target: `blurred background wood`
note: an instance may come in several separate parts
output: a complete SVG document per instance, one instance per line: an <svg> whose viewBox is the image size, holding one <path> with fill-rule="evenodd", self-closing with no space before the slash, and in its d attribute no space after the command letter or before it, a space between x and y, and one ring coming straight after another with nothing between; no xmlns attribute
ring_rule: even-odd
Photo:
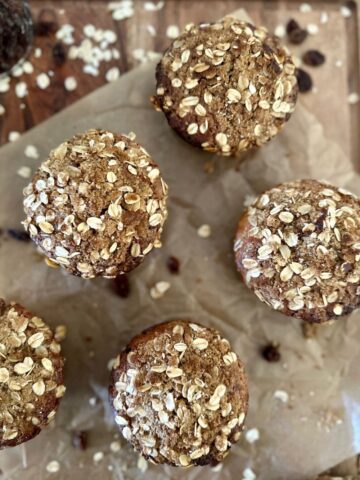
<svg viewBox="0 0 360 480"><path fill-rule="evenodd" d="M146 10L146 0L134 0L134 13L130 18L119 21L114 20L108 8L108 0L29 0L35 22L45 14L54 20L58 25L69 24L75 28L74 36L76 45L84 38L83 27L88 24L94 24L98 28L113 30L118 35L116 45L121 55L120 59L102 65L98 77L83 73L83 63L79 61L67 61L60 67L55 65L51 50L57 41L54 34L35 38L34 46L29 59L34 67L34 74L12 79L10 91L0 95L0 103L5 109L5 114L0 117L0 144L7 143L10 131L22 132L38 124L85 95L106 83L105 75L107 70L113 66L118 66L122 74L140 63L133 56L137 48L161 53L171 41L166 34L168 25L175 25L182 28L189 22L213 21L239 8L245 8L256 23L265 24L271 31L279 24L286 24L294 15L301 23L318 22L322 11L328 13L329 21L326 32L321 26L321 34L312 36L295 53L299 55L308 48L318 48L330 57L338 44L342 42L343 69L331 66L331 88L321 90L320 95L307 94L303 100L319 118L326 112L326 133L341 145L345 153L351 155L349 144L358 142L357 130L359 117L358 109L347 110L343 104L339 113L339 100L350 91L359 91L359 62L357 10L355 2L349 2L353 15L349 20L338 16L343 0L312 0L313 13L308 14L298 13L302 1L295 0L166 0L160 9L153 11ZM329 77L329 63L323 67L311 70L316 86L326 82ZM42 71L52 75L50 86L42 91L36 85L36 78ZM24 98L17 98L14 86L20 81L26 81L30 93ZM64 88L64 79L73 75L77 80L77 88L70 92ZM34 54L36 48L41 48L42 56L35 59ZM339 129L339 124L344 126L351 124L355 127ZM160 0L153 0L152 5L157 6ZM352 149L358 150L358 145Z"/></svg>

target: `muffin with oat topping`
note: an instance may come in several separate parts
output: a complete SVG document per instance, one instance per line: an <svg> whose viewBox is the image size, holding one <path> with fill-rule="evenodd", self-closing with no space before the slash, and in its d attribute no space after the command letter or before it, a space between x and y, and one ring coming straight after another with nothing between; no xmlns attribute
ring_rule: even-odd
<svg viewBox="0 0 360 480"><path fill-rule="evenodd" d="M264 193L247 210L241 217L237 230L234 249L236 265L246 284L260 299L274 309L288 316L293 316L312 323L322 323L350 313L360 305L360 200L349 192L315 180L300 180L283 184Z"/></svg>
<svg viewBox="0 0 360 480"><path fill-rule="evenodd" d="M193 465L216 464L224 459L233 443L239 439L248 407L248 394L247 381L242 364L236 354L231 349L229 342L215 330L182 320L176 320L154 326L132 339L124 351L117 358L113 368L110 389L110 399L115 412L115 420L121 430L124 437L147 459L154 463L185 467Z"/></svg>
<svg viewBox="0 0 360 480"><path fill-rule="evenodd" d="M153 102L156 108L164 112L171 127L186 141L209 152L215 152L226 156L238 154L251 148L260 146L266 143L280 131L295 109L298 89L294 62L286 48L280 45L278 38L269 34L265 28L257 28L250 24L227 16L223 21L213 24L189 25L183 34L178 37L167 50L159 64L156 71L157 89Z"/></svg>
<svg viewBox="0 0 360 480"><path fill-rule="evenodd" d="M167 197L167 186L163 180L158 166L145 149L134 141L135 135L126 136L105 131L92 129L83 134L76 135L51 152L49 159L42 164L24 191L24 206L27 217L24 224L26 230L52 263L62 266L72 274L86 278L93 278L97 276L112 278L129 271L137 266L153 248L159 248L161 244L160 239L167 213L166 203Z"/></svg>
<svg viewBox="0 0 360 480"><path fill-rule="evenodd" d="M64 361L60 353L61 348L50 329L40 318L33 315L18 304L14 303L6 304L4 300L0 299L0 448L15 446L34 438L54 418L61 398L65 392L65 388L63 384L63 367Z"/></svg>

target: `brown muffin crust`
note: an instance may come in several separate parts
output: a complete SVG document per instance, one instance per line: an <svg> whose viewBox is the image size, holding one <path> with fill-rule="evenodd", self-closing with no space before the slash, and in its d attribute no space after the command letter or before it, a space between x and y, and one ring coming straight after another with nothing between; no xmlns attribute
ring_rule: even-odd
<svg viewBox="0 0 360 480"><path fill-rule="evenodd" d="M283 184L264 193L243 213L238 226L234 248L236 265L246 284L260 299L274 309L289 316L293 316L312 323L321 323L350 313L360 305L360 200L345 190L314 180L300 180Z"/></svg>
<svg viewBox="0 0 360 480"><path fill-rule="evenodd" d="M100 276L112 278L135 268L153 248L161 247L160 237L167 214L166 202L167 196L167 186L162 179L158 166L142 146L134 142L135 134L127 136L104 131L92 129L83 134L76 135L51 152L48 160L43 163L33 177L32 181L24 191L24 206L27 217L24 223L25 228L47 257L73 274L85 278Z"/></svg>
<svg viewBox="0 0 360 480"><path fill-rule="evenodd" d="M176 320L157 325L136 336L117 358L113 368L111 384L109 389L111 402L115 412L115 420L121 430L124 437L147 459L155 463L186 467L194 465L216 464L224 459L233 443L239 439L247 410L248 402L247 381L242 364L237 356L231 349L229 342L221 337L217 331L188 321Z"/></svg>
<svg viewBox="0 0 360 480"><path fill-rule="evenodd" d="M63 370L64 360L60 354L61 346L54 338L54 334L46 324L40 318L33 315L18 304L13 302L8 305L0 298L0 448L18 445L35 437L54 418L59 404L59 399L65 394L65 387L63 383Z"/></svg>
<svg viewBox="0 0 360 480"><path fill-rule="evenodd" d="M226 156L235 155L250 148L263 145L279 132L294 110L298 91L294 63L287 49L281 46L277 37L270 35L264 27L257 28L250 24L227 16L223 21L212 24L189 25L165 52L156 70L157 91L153 99L156 108L164 112L170 125L184 140L207 151L219 153Z"/></svg>

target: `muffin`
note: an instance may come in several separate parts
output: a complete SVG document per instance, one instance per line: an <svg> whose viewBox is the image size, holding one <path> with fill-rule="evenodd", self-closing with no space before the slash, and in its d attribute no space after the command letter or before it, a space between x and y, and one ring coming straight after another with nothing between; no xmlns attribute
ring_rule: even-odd
<svg viewBox="0 0 360 480"><path fill-rule="evenodd" d="M0 299L0 448L15 446L34 438L54 417L58 408L60 398L65 394L65 388L63 384L63 369L64 361L60 353L61 347L54 337L53 331L39 318L35 316L20 305L14 302L7 305L4 300Z"/></svg>
<svg viewBox="0 0 360 480"><path fill-rule="evenodd" d="M286 315L296 317L310 323L321 323L350 313L360 305L360 203L358 198L348 192L325 183L314 180L299 180L283 184L262 194L243 214L238 225L234 247L236 265L246 285L256 294L259 299L274 309Z"/></svg>
<svg viewBox="0 0 360 480"><path fill-rule="evenodd" d="M223 21L213 24L189 25L183 34L178 37L165 52L156 70L157 90L153 100L155 107L164 112L170 126L186 141L209 152L215 152L226 156L236 155L253 147L257 147L266 143L280 131L294 110L298 91L294 62L286 48L280 45L278 38L269 34L265 28L257 28L250 24L227 16Z"/></svg>
<svg viewBox="0 0 360 480"><path fill-rule="evenodd" d="M132 339L126 348L117 358L113 368L110 389L110 398L115 414L115 420L124 436L140 454L153 463L185 467L195 465L216 464L224 459L233 443L239 439L248 406L248 394L247 381L242 364L227 340L223 339L217 331L188 321L176 320L154 326Z"/></svg>
<svg viewBox="0 0 360 480"><path fill-rule="evenodd" d="M83 134L76 135L51 152L49 158L40 167L24 191L24 206L27 217L24 223L27 232L49 259L73 274L85 278L92 278L98 276L112 278L129 271L139 265L150 251L161 246L160 239L167 213L166 203L167 197L167 186L162 179L158 166L142 146L134 142L134 135L125 136L102 130L92 129Z"/></svg>

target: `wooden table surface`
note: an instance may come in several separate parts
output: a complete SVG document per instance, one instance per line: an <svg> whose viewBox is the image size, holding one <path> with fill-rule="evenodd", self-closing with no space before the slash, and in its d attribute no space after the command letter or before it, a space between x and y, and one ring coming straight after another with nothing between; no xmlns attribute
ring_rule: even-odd
<svg viewBox="0 0 360 480"><path fill-rule="evenodd" d="M75 27L74 39L78 45L83 37L83 26L87 24L95 24L97 28L109 29L115 32L118 38L115 45L120 51L120 59L102 65L99 76L93 76L83 73L83 62L68 60L60 67L55 66L51 49L58 42L54 34L43 36L35 36L32 51L28 59L34 67L34 74L12 79L10 91L0 95L0 103L5 109L5 114L0 117L0 144L7 143L10 131L23 132L38 124L102 85L106 83L105 74L110 67L117 66L122 74L140 63L134 58L133 51L142 48L148 51L162 52L169 44L171 40L166 35L167 26L174 25L182 27L192 21L214 20L241 7L245 7L252 1L226 0L197 1L177 0L168 0L161 9L154 11L146 11L146 0L134 0L134 13L130 18L119 21L114 20L108 8L108 1L102 0L30 0L30 5L35 22L46 13L46 18L51 18L60 26L67 23ZM43 72L53 72L50 86L43 91L36 86L36 77ZM24 98L17 98L14 86L20 81L26 81L30 93ZM78 84L76 90L69 92L64 87L64 79L74 75ZM34 53L36 48L41 48L43 55L39 58L35 58ZM153 28L156 33L152 35L147 28ZM160 0L154 0L152 4L157 5Z"/></svg>
<svg viewBox="0 0 360 480"><path fill-rule="evenodd" d="M284 4L285 0L266 0L256 2L252 0L167 0L161 9L149 12L145 7L145 0L134 0L134 13L130 18L119 21L114 20L108 9L108 1L101 0L29 0L35 22L45 12L60 26L67 23L75 27L74 37L77 46L83 37L83 27L87 24L95 24L97 28L110 29L118 35L115 47L120 51L120 58L102 65L98 77L83 73L84 64L80 61L68 60L60 67L55 65L52 52L57 40L54 33L47 36L35 36L32 52L28 59L34 67L34 73L11 79L10 91L0 94L0 103L5 109L5 113L0 116L0 145L8 142L9 132L23 132L35 126L107 82L105 74L112 67L117 66L122 74L134 67L140 62L134 58L134 51L139 48L148 51L162 52L171 42L167 35L167 27L172 24L181 27L190 22L210 21L220 18L226 14L239 8L249 9L255 20L267 18L267 10L276 8L277 4ZM354 475L360 471L357 459L352 459L331 472L332 475ZM44 71L50 75L50 86L43 90L36 86L36 77ZM28 88L28 95L19 99L14 88L19 81L25 81ZM77 88L70 92L65 89L64 82L69 75L77 79ZM35 59L35 48L41 48L42 56ZM152 1L155 6L159 0Z"/></svg>
<svg viewBox="0 0 360 480"><path fill-rule="evenodd" d="M114 46L119 50L120 58L107 63L102 63L98 77L83 73L84 62L69 59L60 67L55 65L52 53L53 47L58 41L53 33L47 36L35 36L33 48L28 59L34 67L34 73L11 79L10 91L0 94L0 110L2 105L6 112L0 116L0 145L7 142L10 132L23 132L38 124L102 85L106 83L105 73L112 67L117 66L122 75L140 62L134 58L134 53L138 48L147 51L162 52L171 42L167 35L167 26L174 25L183 28L186 24L192 22L213 21L241 7L247 10L256 23L265 23L271 30L279 23L285 24L294 13L297 19L306 21L306 16L299 12L301 0L156 0L150 2L146 0L133 0L134 11L132 17L119 21L114 20L108 8L110 3L105 0L29 0L35 23L40 18L50 18L59 26L69 24L75 28L74 37L76 46L84 39L83 26L94 23L97 28L113 30L117 35L117 40ZM317 114L327 108L327 120L337 117L338 104L333 101L332 91L343 92L345 82L353 83L352 89L359 89L358 80L358 52L349 52L345 53L352 61L346 61L349 71L344 74L342 82L339 75L334 72L331 89L323 90L319 102L309 99L312 110ZM317 21L322 11L333 12L342 5L342 0L311 0ZM329 121L327 125L329 129L328 134L348 146L349 129L340 137L337 123ZM37 87L36 79L39 74L44 72L51 75L49 87L42 90ZM349 38L355 39L356 22L348 20L346 30L339 28L337 34L341 35L344 30ZM29 94L23 98L17 98L15 87L20 82L26 82ZM64 86L64 80L70 76L76 77L78 87L73 91L67 91ZM319 81L323 81L322 75L328 76L328 65L325 70L319 69L313 74L320 76ZM315 35L303 48L317 48ZM152 11L147 10L149 3L162 8ZM38 47L42 52L41 58L36 58L34 53ZM335 40L331 38L327 47L331 51ZM353 17L356 15L356 4L352 2ZM344 118L340 118L343 124L350 123ZM355 141L358 136L356 131L352 136Z"/></svg>

